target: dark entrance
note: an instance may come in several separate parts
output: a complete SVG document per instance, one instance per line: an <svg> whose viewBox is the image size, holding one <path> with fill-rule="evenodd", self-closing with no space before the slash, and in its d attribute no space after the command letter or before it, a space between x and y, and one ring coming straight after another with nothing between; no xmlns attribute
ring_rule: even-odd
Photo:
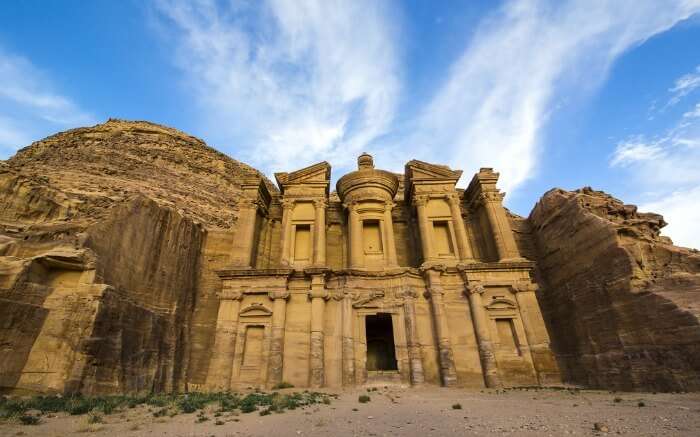
<svg viewBox="0 0 700 437"><path fill-rule="evenodd" d="M378 371L397 370L392 319L390 314L384 313L366 316L367 363L367 371Z"/></svg>

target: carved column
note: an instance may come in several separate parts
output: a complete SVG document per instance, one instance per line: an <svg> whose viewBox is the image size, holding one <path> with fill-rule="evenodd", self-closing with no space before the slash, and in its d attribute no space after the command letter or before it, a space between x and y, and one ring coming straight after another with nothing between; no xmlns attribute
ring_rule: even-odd
<svg viewBox="0 0 700 437"><path fill-rule="evenodd" d="M442 381L444 386L452 386L457 383L456 372L451 344L449 337L449 328L443 302L443 297L444 293L440 281L440 276L442 272L434 268L425 270L424 275L427 280L430 300L435 323L436 335L438 339L438 347Z"/></svg>
<svg viewBox="0 0 700 437"><path fill-rule="evenodd" d="M432 239L432 228L427 216L426 205L427 207L428 196L415 196L414 200L417 210L423 257L424 262L431 260L433 256Z"/></svg>
<svg viewBox="0 0 700 437"><path fill-rule="evenodd" d="M424 375L420 343L418 338L418 334L415 307L415 300L418 294L414 291L409 289L403 292L404 302L404 313L407 336L407 343L411 375L411 384L416 385L424 383Z"/></svg>
<svg viewBox="0 0 700 437"><path fill-rule="evenodd" d="M239 215L237 223L238 227L233 246L232 261L233 265L241 267L250 267L252 258L255 229L257 214L257 200L244 198L238 203L239 211Z"/></svg>
<svg viewBox="0 0 700 437"><path fill-rule="evenodd" d="M512 287L518 305L521 318L524 328L529 350L535 367L539 384L544 385L560 381L559 371L553 354L550 348L550 341L540 309L538 304L536 295L537 285L527 281L522 281Z"/></svg>
<svg viewBox="0 0 700 437"><path fill-rule="evenodd" d="M220 390L226 390L230 389L236 341L238 322L242 293L237 290L223 290L219 296L220 300L216 327L215 340L206 381L208 387Z"/></svg>
<svg viewBox="0 0 700 437"><path fill-rule="evenodd" d="M384 227L386 234L387 246L388 264L393 267L398 266L396 251L396 247L392 216L392 210L394 206L393 201L388 201L385 203L384 220Z"/></svg>
<svg viewBox="0 0 700 437"><path fill-rule="evenodd" d="M363 264L364 255L363 257L362 234L362 226L357 209L357 204L353 202L348 205L349 213L349 226L350 236L349 240L350 258L350 268L361 268Z"/></svg>
<svg viewBox="0 0 700 437"><path fill-rule="evenodd" d="M456 235L460 260L465 261L473 261L473 255L467 235L466 230L462 216L459 202L459 198L457 194L451 194L447 196L447 200L450 207L452 219Z"/></svg>
<svg viewBox="0 0 700 437"><path fill-rule="evenodd" d="M502 204L503 194L496 191L489 191L481 193L481 199L486 210L489 222L498 254L499 261L505 261L509 260L520 259L519 252L506 214Z"/></svg>
<svg viewBox="0 0 700 437"><path fill-rule="evenodd" d="M294 203L292 200L284 199L281 202L283 208L281 237L281 257L280 261L281 265L285 267L290 265L290 243L292 227L291 224L291 219Z"/></svg>
<svg viewBox="0 0 700 437"><path fill-rule="evenodd" d="M486 387L493 388L501 386L494 349L491 339L486 312L482 300L482 295L485 291L484 287L477 283L466 286L465 292L469 299L471 313L485 382Z"/></svg>
<svg viewBox="0 0 700 437"><path fill-rule="evenodd" d="M315 223L314 244L314 252L313 257L315 266L324 266L326 263L326 207L327 203L325 199L314 199L315 213Z"/></svg>
<svg viewBox="0 0 700 437"><path fill-rule="evenodd" d="M285 334L286 307L286 303L289 296L289 292L285 290L283 291L273 291L268 293L270 299L273 300L273 308L271 332L271 336L268 375L268 384L272 387L281 383L283 376L284 332Z"/></svg>
<svg viewBox="0 0 700 437"><path fill-rule="evenodd" d="M310 362L311 378L310 385L314 388L318 388L324 386L324 323L325 301L329 298L328 293L325 289L324 279L322 275L314 275L312 279L311 291L308 293L311 300L311 326L310 349Z"/></svg>
<svg viewBox="0 0 700 437"><path fill-rule="evenodd" d="M353 314L352 301L352 295L346 292L343 296L342 303L342 356L343 386L352 386L355 382L355 368L354 345L354 339L352 325Z"/></svg>

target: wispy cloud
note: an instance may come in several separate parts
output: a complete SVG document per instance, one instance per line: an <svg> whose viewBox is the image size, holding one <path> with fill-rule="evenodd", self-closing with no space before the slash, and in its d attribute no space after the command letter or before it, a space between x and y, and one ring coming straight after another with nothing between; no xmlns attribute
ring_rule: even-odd
<svg viewBox="0 0 700 437"><path fill-rule="evenodd" d="M484 20L459 60L454 63L447 78L417 123L413 142L426 145L419 153L426 158L449 158L451 165L472 171L480 166L496 167L502 173L501 184L506 190L512 190L534 175L542 149L545 129L549 115L565 96L593 89L603 81L612 62L626 50L667 29L700 9L700 1L643 1L633 0L603 1L577 0L562 2L528 1L507 1L500 10Z"/></svg>
<svg viewBox="0 0 700 437"><path fill-rule="evenodd" d="M697 225L700 221L700 102L695 102L690 110L680 115L671 128L656 136L636 135L618 143L610 162L610 166L624 169L640 191L648 191L646 198L640 206L641 210L657 212L663 214L669 225L664 231L672 237L676 243L686 246L700 248L700 235L697 231ZM668 91L674 98L678 94L675 86ZM685 93L676 103L689 94Z"/></svg>
<svg viewBox="0 0 700 437"><path fill-rule="evenodd" d="M0 158L7 157L16 150L41 136L63 129L88 124L94 122L94 117L68 98L55 91L51 81L27 59L7 52L0 48Z"/></svg>
<svg viewBox="0 0 700 437"><path fill-rule="evenodd" d="M237 156L269 171L295 168L325 159L341 167L348 165L355 156L388 130L395 115L400 86L398 58L391 23L384 2L367 1L314 1L294 2L271 0L264 2L225 4L212 1L184 2L163 0L158 3L158 14L168 37L175 41L179 66L183 69L207 120L207 128L218 141L231 141L218 147L233 147Z"/></svg>
<svg viewBox="0 0 700 437"><path fill-rule="evenodd" d="M696 67L695 72L687 73L676 80L673 87L668 90L672 95L669 100L668 105L674 105L682 99L700 87L700 65Z"/></svg>
<svg viewBox="0 0 700 437"><path fill-rule="evenodd" d="M669 224L664 228L662 232L671 236L675 244L687 247L696 248L700 248L700 238L698 235L697 227L700 222L700 186L680 189L667 193L662 196L658 196L655 200L639 205L639 210L644 211L662 213L665 219Z"/></svg>

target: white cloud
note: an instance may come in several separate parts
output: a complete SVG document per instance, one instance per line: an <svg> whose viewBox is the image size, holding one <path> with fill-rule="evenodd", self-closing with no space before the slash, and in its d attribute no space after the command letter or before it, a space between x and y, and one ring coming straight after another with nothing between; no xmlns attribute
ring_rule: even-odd
<svg viewBox="0 0 700 437"><path fill-rule="evenodd" d="M611 161L611 166L628 166L637 162L653 160L663 155L663 148L661 144L657 143L647 144L643 142L641 138L637 138L626 141L619 144L618 145Z"/></svg>
<svg viewBox="0 0 700 437"><path fill-rule="evenodd" d="M516 188L536 172L536 163L542 151L543 133L548 117L560 99L583 89L590 91L603 81L612 62L626 50L667 29L700 9L700 1L643 1L633 0L603 1L576 0L564 2L525 1L509 1L496 13L483 21L459 60L455 62L441 87L423 114L412 138L413 142L426 145L420 152L421 158L449 161L451 165L471 172L481 166L493 166L502 173L501 186L507 191Z"/></svg>
<svg viewBox="0 0 700 437"><path fill-rule="evenodd" d="M672 95L668 103L670 105L676 104L685 97L700 87L700 65L696 67L695 71L684 75L677 79L673 87L668 90L672 93Z"/></svg>
<svg viewBox="0 0 700 437"><path fill-rule="evenodd" d="M662 134L651 138L639 135L618 143L610 162L611 166L625 169L627 175L633 182L636 190L640 192L647 190L650 194L640 197L641 201L640 210L661 213L669 224L663 232L671 237L675 243L683 246L700 248L700 233L697 228L700 218L700 102L697 102L690 110L680 115L671 128ZM668 91L674 98L678 91L675 86Z"/></svg>
<svg viewBox="0 0 700 437"><path fill-rule="evenodd" d="M264 3L223 4L210 1L187 2L160 1L157 11L167 37L175 43L178 55L178 65L183 69L207 120L207 128L213 138L229 144L216 144L221 148L229 146L236 150L235 155L263 168L267 172L293 169L326 159L338 167L347 166L378 137L387 132L395 114L400 85L397 55L389 17L381 1L313 1L295 2L271 0Z"/></svg>
<svg viewBox="0 0 700 437"><path fill-rule="evenodd" d="M700 248L700 232L698 232L698 223L700 223L700 186L687 189L674 191L663 196L651 202L640 205L638 210L661 213L668 224L661 233L671 236L675 244L687 247Z"/></svg>
<svg viewBox="0 0 700 437"><path fill-rule="evenodd" d="M48 79L28 59L0 50L0 159L7 157L19 148L27 145L31 141L58 130L94 122L93 116L83 110L68 98L56 92Z"/></svg>

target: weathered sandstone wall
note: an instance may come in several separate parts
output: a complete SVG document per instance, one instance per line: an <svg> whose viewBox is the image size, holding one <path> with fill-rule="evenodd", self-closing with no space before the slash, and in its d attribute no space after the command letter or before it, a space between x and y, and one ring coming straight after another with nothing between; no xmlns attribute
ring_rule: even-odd
<svg viewBox="0 0 700 437"><path fill-rule="evenodd" d="M102 393L184 390L190 369L192 382L203 381L210 352L208 340L213 338L218 302L216 296L218 279L212 271L228 263L227 250L235 232L242 177L258 172L206 146L203 142L181 132L149 123L111 120L104 124L60 133L26 147L0 166L0 391L31 392L36 391Z"/></svg>
<svg viewBox="0 0 700 437"><path fill-rule="evenodd" d="M661 215L637 212L636 207L625 204L604 193L585 188L574 192L555 189L545 194L529 216L536 248L541 288L538 296L564 379L571 382L593 387L624 390L700 390L700 255L698 251L673 246L670 240L659 235L660 228L665 225Z"/></svg>

